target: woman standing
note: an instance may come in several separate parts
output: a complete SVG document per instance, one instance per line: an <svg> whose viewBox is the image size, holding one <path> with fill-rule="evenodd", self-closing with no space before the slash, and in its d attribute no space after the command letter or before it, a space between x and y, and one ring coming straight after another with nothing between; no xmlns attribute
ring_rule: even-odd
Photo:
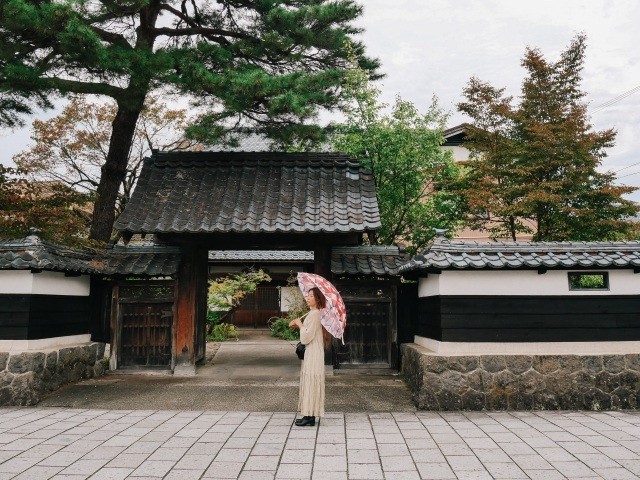
<svg viewBox="0 0 640 480"><path fill-rule="evenodd" d="M308 291L306 300L311 310L303 323L299 317L290 322L289 327L300 329L300 340L305 346L305 354L301 366L298 409L304 417L295 421L296 426L315 426L315 418L324 415L325 386L324 351L330 344L331 336L320 323L320 310L326 306L326 299L320 290L314 287Z"/></svg>

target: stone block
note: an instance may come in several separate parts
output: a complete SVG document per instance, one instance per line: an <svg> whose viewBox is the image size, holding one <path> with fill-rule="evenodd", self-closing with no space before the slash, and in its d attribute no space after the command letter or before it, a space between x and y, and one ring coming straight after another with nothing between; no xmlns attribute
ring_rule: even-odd
<svg viewBox="0 0 640 480"><path fill-rule="evenodd" d="M7 352L0 352L0 371L4 370L6 368L8 359L9 357L9 353Z"/></svg>
<svg viewBox="0 0 640 480"><path fill-rule="evenodd" d="M479 358L474 356L456 356L454 357L449 357L448 366L449 369L464 373L474 371L479 365Z"/></svg>
<svg viewBox="0 0 640 480"><path fill-rule="evenodd" d="M612 408L623 409L637 409L638 407L636 394L638 390L633 390L625 386L621 386L614 390L611 396L611 400Z"/></svg>
<svg viewBox="0 0 640 480"><path fill-rule="evenodd" d="M581 357L577 355L559 355L558 358L561 369L571 372L580 370L582 368Z"/></svg>
<svg viewBox="0 0 640 480"><path fill-rule="evenodd" d="M469 373L466 378L467 378L467 385L472 389L478 391L487 392L492 384L492 375L486 371L479 368L474 371Z"/></svg>
<svg viewBox="0 0 640 480"><path fill-rule="evenodd" d="M542 374L535 370L529 370L518 377L518 390L523 393L528 395L545 389L545 380Z"/></svg>
<svg viewBox="0 0 640 480"><path fill-rule="evenodd" d="M533 360L531 356L525 355L510 355L507 359L507 367L509 371L516 375L521 374L527 371L532 368Z"/></svg>
<svg viewBox="0 0 640 480"><path fill-rule="evenodd" d="M446 390L451 391L457 394L460 394L467 390L468 386L467 385L466 377L458 371L450 371L443 372L440 376L442 383L442 390Z"/></svg>
<svg viewBox="0 0 640 480"><path fill-rule="evenodd" d="M620 355L607 355L603 357L603 366L604 370L610 373L619 373L625 370L625 361L624 356Z"/></svg>
<svg viewBox="0 0 640 480"><path fill-rule="evenodd" d="M578 391L574 388L569 390L563 391L557 395L557 398L560 409L571 410L569 409L584 408L589 408L585 403L585 398L583 393Z"/></svg>
<svg viewBox="0 0 640 480"><path fill-rule="evenodd" d="M464 393L461 397L462 403L462 408L465 410L469 410L478 411L486 409L486 396L484 393L469 389L468 391Z"/></svg>
<svg viewBox="0 0 640 480"><path fill-rule="evenodd" d="M443 357L435 356L429 356L425 355L421 361L424 365L425 370L435 373L442 373L448 371L449 369L447 358Z"/></svg>
<svg viewBox="0 0 640 480"><path fill-rule="evenodd" d="M570 374L571 381L575 391L583 393L595 386L596 382L596 374L590 374L584 371L579 371Z"/></svg>
<svg viewBox="0 0 640 480"><path fill-rule="evenodd" d="M595 374L600 373L603 369L603 361L602 356L597 356L592 355L588 356L584 356L581 360L582 362L582 367L585 372Z"/></svg>
<svg viewBox="0 0 640 480"><path fill-rule="evenodd" d="M517 391L516 392L508 396L508 408L515 410L532 410L535 405L534 394Z"/></svg>
<svg viewBox="0 0 640 480"><path fill-rule="evenodd" d="M544 410L556 410L561 409L561 400L559 396L549 391L542 391L534 394L534 403L535 407Z"/></svg>
<svg viewBox="0 0 640 480"><path fill-rule="evenodd" d="M11 387L7 386L2 386L4 387L0 387L0 406L7 406L14 405L13 398L13 391Z"/></svg>
<svg viewBox="0 0 640 480"><path fill-rule="evenodd" d="M640 354L628 354L624 356L626 368L629 369L640 372Z"/></svg>
<svg viewBox="0 0 640 480"><path fill-rule="evenodd" d="M58 350L47 353L46 357L45 366L46 370L50 372L52 374L56 372L58 360Z"/></svg>
<svg viewBox="0 0 640 480"><path fill-rule="evenodd" d="M499 394L504 393L508 395L516 391L518 387L517 384L517 376L509 371L503 371L493 375L491 389L494 394Z"/></svg>
<svg viewBox="0 0 640 480"><path fill-rule="evenodd" d="M9 356L8 369L10 372L20 374L30 372L40 372L44 369L45 361L45 354L41 352L24 352L19 354Z"/></svg>
<svg viewBox="0 0 640 480"><path fill-rule="evenodd" d="M430 372L426 372L423 377L422 386L424 389L435 392L442 390L443 386L443 382L441 376L437 374Z"/></svg>
<svg viewBox="0 0 640 480"><path fill-rule="evenodd" d="M15 375L5 369L4 371L0 372L0 388L10 385L12 383L14 376Z"/></svg>
<svg viewBox="0 0 640 480"><path fill-rule="evenodd" d="M508 410L508 395L504 392L489 391L486 396L486 405L489 410Z"/></svg>
<svg viewBox="0 0 640 480"><path fill-rule="evenodd" d="M105 356L105 352L106 344L101 342L97 343L96 342L97 348L97 361L99 361L103 360Z"/></svg>
<svg viewBox="0 0 640 480"><path fill-rule="evenodd" d="M414 400L416 404L417 408L425 410L440 410L440 406L436 394L432 392L425 389L421 389L418 393L414 395Z"/></svg>
<svg viewBox="0 0 640 480"><path fill-rule="evenodd" d="M558 356L545 355L541 356L537 355L533 357L533 368L538 372L542 374L549 374L554 372L560 369L560 364Z"/></svg>
<svg viewBox="0 0 640 480"><path fill-rule="evenodd" d="M83 348L87 349L89 353L88 363L95 363L98 359L98 345L97 343L93 343L89 345L84 347Z"/></svg>
<svg viewBox="0 0 640 480"><path fill-rule="evenodd" d="M437 398L440 410L449 410L456 411L462 409L462 402L461 395L447 390L443 390L437 393Z"/></svg>
<svg viewBox="0 0 640 480"><path fill-rule="evenodd" d="M482 367L485 371L493 373L501 371L507 369L506 362L506 357L501 355L485 355L481 357L481 363Z"/></svg>
<svg viewBox="0 0 640 480"><path fill-rule="evenodd" d="M571 408L577 409L578 408L583 408L596 411L602 410L606 410L611 409L611 397L597 388L593 387L587 389L582 396L583 400L582 405L575 405Z"/></svg>
<svg viewBox="0 0 640 480"><path fill-rule="evenodd" d="M31 372L15 375L11 387L13 391L14 405L25 406L35 405L40 401L41 395L35 372L31 371Z"/></svg>

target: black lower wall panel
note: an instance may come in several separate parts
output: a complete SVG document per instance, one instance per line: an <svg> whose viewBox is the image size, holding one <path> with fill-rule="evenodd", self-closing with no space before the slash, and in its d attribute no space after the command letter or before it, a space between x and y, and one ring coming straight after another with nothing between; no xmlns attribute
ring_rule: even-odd
<svg viewBox="0 0 640 480"><path fill-rule="evenodd" d="M0 295L0 339L26 340L84 334L88 333L90 312L90 297L49 295Z"/></svg>
<svg viewBox="0 0 640 480"><path fill-rule="evenodd" d="M6 294L0 296L0 340L26 340L28 337L28 330L30 303L30 299L31 295L14 295Z"/></svg>
<svg viewBox="0 0 640 480"><path fill-rule="evenodd" d="M419 299L419 318L415 334L443 341L472 342L496 342L587 341L640 340L640 296L599 295L595 296L443 296L423 297Z"/></svg>

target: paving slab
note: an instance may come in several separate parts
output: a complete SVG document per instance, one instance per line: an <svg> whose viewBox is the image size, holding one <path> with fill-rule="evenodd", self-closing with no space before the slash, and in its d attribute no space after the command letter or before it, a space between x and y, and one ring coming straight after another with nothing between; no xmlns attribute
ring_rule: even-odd
<svg viewBox="0 0 640 480"><path fill-rule="evenodd" d="M0 479L15 480L85 479L100 480L151 479L181 480L218 478L245 479L279 478L318 479L493 479L637 479L640 471L637 446L640 441L640 412L525 412L473 412L452 414L432 412L353 413L330 412L313 427L294 427L295 412L185 411L118 411L30 407L26 408L0 408L0 428L6 449L0 451ZM55 433L47 438L49 445L23 441L33 433L30 426L37 424ZM527 445L528 450L510 448L507 435L544 440ZM485 443L477 443L477 437L464 434L494 423L503 425L505 430L483 431ZM117 422L128 427L100 440L95 440L95 433L111 428ZM598 446L597 453L584 452L575 445L585 439ZM378 429L397 437L390 443L373 434ZM219 430L229 435L218 442L208 442L210 434L217 435ZM583 428L595 421L609 427L604 431ZM434 427L441 432L454 431L461 435L428 433ZM577 443L553 439L565 439L574 434ZM556 425L559 429L548 430L548 423ZM155 436L162 441L145 440ZM516 420L525 417L525 424Z"/></svg>

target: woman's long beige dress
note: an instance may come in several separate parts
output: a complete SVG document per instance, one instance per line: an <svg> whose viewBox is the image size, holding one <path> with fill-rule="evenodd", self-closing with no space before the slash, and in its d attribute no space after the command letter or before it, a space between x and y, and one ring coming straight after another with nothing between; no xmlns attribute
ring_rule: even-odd
<svg viewBox="0 0 640 480"><path fill-rule="evenodd" d="M313 308L304 321L300 333L300 341L306 345L304 359L301 366L298 409L303 416L311 416L318 417L324 415L325 386L324 353L322 327L320 320L320 311Z"/></svg>

